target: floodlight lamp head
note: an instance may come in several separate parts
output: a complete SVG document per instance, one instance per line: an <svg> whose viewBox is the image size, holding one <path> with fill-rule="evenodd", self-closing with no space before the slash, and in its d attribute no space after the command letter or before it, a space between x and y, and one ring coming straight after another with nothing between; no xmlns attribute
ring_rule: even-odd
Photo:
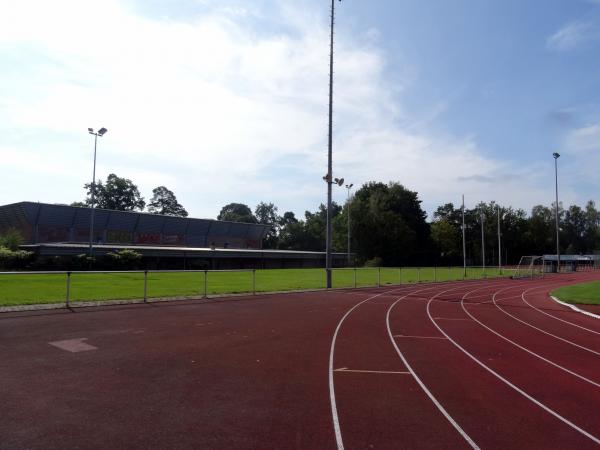
<svg viewBox="0 0 600 450"><path fill-rule="evenodd" d="M90 134L94 134L94 132L93 128L88 128L89 135Z"/></svg>
<svg viewBox="0 0 600 450"><path fill-rule="evenodd" d="M342 186L344 182L344 178L342 178L338 180L338 185L341 187Z"/></svg>
<svg viewBox="0 0 600 450"><path fill-rule="evenodd" d="M560 157L560 154L556 152L554 152L553 155L554 158L557 159Z"/></svg>
<svg viewBox="0 0 600 450"><path fill-rule="evenodd" d="M352 183L348 185L347 186L348 190L349 189L353 187L353 183Z"/></svg>
<svg viewBox="0 0 600 450"><path fill-rule="evenodd" d="M103 127L99 130L98 129L98 134L99 136L103 136L107 131L107 129Z"/></svg>

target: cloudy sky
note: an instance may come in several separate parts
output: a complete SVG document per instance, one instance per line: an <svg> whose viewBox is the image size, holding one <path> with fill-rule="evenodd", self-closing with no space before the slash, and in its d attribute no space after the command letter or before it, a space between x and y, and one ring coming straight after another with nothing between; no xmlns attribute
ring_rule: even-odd
<svg viewBox="0 0 600 450"><path fill-rule="evenodd" d="M313 210L326 199L325 175L327 158L328 0L52 0L0 0L0 205L24 200L61 203L83 200L83 184L91 181L93 141L86 128L106 127L110 131L99 141L97 178L105 179L110 172L134 180L148 201L153 188L162 184L173 190L192 216L214 218L225 203L240 202L254 207L259 201L275 202L281 212ZM470 207L482 199L529 209L536 204L550 204L554 196L554 151L560 151L560 199L569 204L600 198L600 0L359 0L343 0L337 7L334 126L334 174L358 185L368 181L397 181L418 192L427 212L446 202L459 203L463 192ZM339 187L333 197L342 203L347 193Z"/></svg>

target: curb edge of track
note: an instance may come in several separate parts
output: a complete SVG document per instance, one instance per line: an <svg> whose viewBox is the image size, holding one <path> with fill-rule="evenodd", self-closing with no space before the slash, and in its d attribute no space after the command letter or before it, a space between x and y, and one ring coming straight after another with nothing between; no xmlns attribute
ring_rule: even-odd
<svg viewBox="0 0 600 450"><path fill-rule="evenodd" d="M600 315L581 309L574 305L565 302L561 300L554 296L550 295L550 298L556 302L573 310L577 312L596 319L600 319Z"/></svg>

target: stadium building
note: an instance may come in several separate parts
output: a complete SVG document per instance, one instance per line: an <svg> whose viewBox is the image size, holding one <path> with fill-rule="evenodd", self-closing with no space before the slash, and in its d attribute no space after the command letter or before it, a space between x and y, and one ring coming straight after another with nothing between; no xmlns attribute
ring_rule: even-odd
<svg viewBox="0 0 600 450"><path fill-rule="evenodd" d="M202 266L211 269L312 267L325 267L325 252L266 250L262 248L262 242L270 227L266 225L169 216L138 212L94 209L93 254L100 255L124 249L132 249L140 253L147 268L163 268L182 269ZM18 230L26 241L22 248L34 252L40 256L66 256L88 253L90 237L91 208L28 202L0 206L0 234L12 228ZM347 254L333 254L333 266L344 266Z"/></svg>

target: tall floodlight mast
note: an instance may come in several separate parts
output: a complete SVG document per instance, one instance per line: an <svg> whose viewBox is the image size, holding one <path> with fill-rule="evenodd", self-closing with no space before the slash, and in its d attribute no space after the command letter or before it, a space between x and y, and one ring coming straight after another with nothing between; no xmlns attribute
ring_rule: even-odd
<svg viewBox="0 0 600 450"><path fill-rule="evenodd" d="M483 209L480 216L481 220L481 243L482 263L483 273L485 277L485 268L486 267L485 260L485 246L484 229L485 215L483 211Z"/></svg>
<svg viewBox="0 0 600 450"><path fill-rule="evenodd" d="M102 137L108 130L102 126L96 133L92 128L88 128L88 133L94 136L94 145L93 168L93 175L91 187L91 208L90 225L89 248L89 253L90 259L93 255L93 245L94 223L95 201L95 193L96 187L95 183L96 165L97 141L98 136Z"/></svg>
<svg viewBox="0 0 600 450"><path fill-rule="evenodd" d="M463 193L462 200L462 233L463 255L463 277L466 278L466 252L465 231L465 210L464 199L464 195Z"/></svg>
<svg viewBox="0 0 600 450"><path fill-rule="evenodd" d="M347 211L348 215L347 228L347 263L349 267L351 260L351 205L350 190L353 186L353 183L345 185L348 192L347 201Z"/></svg>
<svg viewBox="0 0 600 450"><path fill-rule="evenodd" d="M560 257L559 236L559 213L558 209L559 205L558 200L558 190L557 165L557 161L560 156L560 154L554 151L553 155L555 162L555 193L556 197L555 202L555 210L556 232L556 243L557 265L557 272L560 272Z"/></svg>
<svg viewBox="0 0 600 450"><path fill-rule="evenodd" d="M331 252L332 242L332 186L333 181L332 170L332 126L333 104L333 60L334 32L335 0L331 0L330 44L330 52L329 93L329 114L328 137L328 170L325 178L327 183L327 211L326 234L326 288L332 288L332 276L331 272L332 262L332 256Z"/></svg>
<svg viewBox="0 0 600 450"><path fill-rule="evenodd" d="M502 269L501 246L501 236L500 221L501 215L500 206L498 203L497 208L497 224L498 246L498 265L500 272Z"/></svg>

